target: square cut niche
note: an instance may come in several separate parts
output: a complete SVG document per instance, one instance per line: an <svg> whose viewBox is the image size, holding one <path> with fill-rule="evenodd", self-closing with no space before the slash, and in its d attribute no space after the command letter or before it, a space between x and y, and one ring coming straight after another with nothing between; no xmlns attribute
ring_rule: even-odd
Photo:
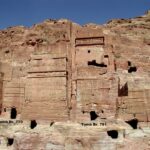
<svg viewBox="0 0 150 150"><path fill-rule="evenodd" d="M104 58L109 58L109 56L108 55L104 55Z"/></svg>

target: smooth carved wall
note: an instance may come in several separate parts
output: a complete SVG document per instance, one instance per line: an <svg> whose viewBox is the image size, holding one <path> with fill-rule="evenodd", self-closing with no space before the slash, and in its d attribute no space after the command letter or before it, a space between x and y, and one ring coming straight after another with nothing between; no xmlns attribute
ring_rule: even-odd
<svg viewBox="0 0 150 150"><path fill-rule="evenodd" d="M148 68L147 61L143 63L144 59L137 58L133 59L136 47L138 54L136 57L140 55L139 47L145 44L140 42L136 45L134 40L128 40L107 29L103 29L100 27L86 26L82 27L68 21L64 22L60 21L57 22L50 21L34 26L31 31L27 28L18 28L14 37L12 35L12 41L8 42L1 39L1 44L0 59L1 57L0 71L2 75L0 78L0 92L1 116L4 117L10 118L10 112L11 108L16 108L18 114L16 119L37 120L61 121L70 120L81 122L91 121L91 112L97 116L95 120L114 118L120 118L126 121L136 117L141 121L149 121L150 108L149 95L149 79L144 71ZM4 33L0 33L3 38L6 38L6 34L12 34L13 28ZM146 44L143 54L148 55L147 45ZM144 74L137 74L139 70ZM139 59L143 62L138 61Z"/></svg>

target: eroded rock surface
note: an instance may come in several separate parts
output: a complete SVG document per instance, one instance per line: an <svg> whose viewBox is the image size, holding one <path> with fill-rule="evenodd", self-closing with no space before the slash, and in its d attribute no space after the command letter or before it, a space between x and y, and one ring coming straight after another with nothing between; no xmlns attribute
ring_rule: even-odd
<svg viewBox="0 0 150 150"><path fill-rule="evenodd" d="M0 149L27 150L109 150L125 150L127 149L146 150L150 149L150 13L149 11L143 16L131 19L118 19L110 21L106 24L102 25L89 24L81 26L68 20L47 20L41 23L28 28L22 26L12 27L0 31Z"/></svg>

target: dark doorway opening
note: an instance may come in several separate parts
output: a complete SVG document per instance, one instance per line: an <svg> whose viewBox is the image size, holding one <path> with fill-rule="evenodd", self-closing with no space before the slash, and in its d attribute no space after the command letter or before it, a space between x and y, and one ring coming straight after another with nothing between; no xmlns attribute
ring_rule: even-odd
<svg viewBox="0 0 150 150"><path fill-rule="evenodd" d="M134 66L135 67L131 67L128 69L128 73L136 72L137 70L138 69Z"/></svg>
<svg viewBox="0 0 150 150"><path fill-rule="evenodd" d="M14 139L12 138L7 138L7 146L11 146L14 142Z"/></svg>
<svg viewBox="0 0 150 150"><path fill-rule="evenodd" d="M119 86L118 91L118 96L128 96L128 83L126 83L121 89Z"/></svg>
<svg viewBox="0 0 150 150"><path fill-rule="evenodd" d="M17 112L16 108L11 108L11 112L10 117L12 119L16 119L17 116Z"/></svg>
<svg viewBox="0 0 150 150"><path fill-rule="evenodd" d="M30 127L32 129L34 129L37 125L37 124L36 120L31 120Z"/></svg>
<svg viewBox="0 0 150 150"><path fill-rule="evenodd" d="M138 123L138 119L132 119L128 121L125 122L128 123L133 129L137 129Z"/></svg>
<svg viewBox="0 0 150 150"><path fill-rule="evenodd" d="M91 111L90 114L91 120L96 120L96 119L98 116L95 111Z"/></svg>
<svg viewBox="0 0 150 150"><path fill-rule="evenodd" d="M108 136L109 136L113 139L119 138L118 137L118 131L116 130L110 130L108 131L107 132Z"/></svg>
<svg viewBox="0 0 150 150"><path fill-rule="evenodd" d="M88 61L88 66L93 66L102 67L106 67L108 66L103 63L99 64L95 61L97 60L91 60L93 61Z"/></svg>
<svg viewBox="0 0 150 150"><path fill-rule="evenodd" d="M128 66L131 66L131 62L129 60L128 62Z"/></svg>

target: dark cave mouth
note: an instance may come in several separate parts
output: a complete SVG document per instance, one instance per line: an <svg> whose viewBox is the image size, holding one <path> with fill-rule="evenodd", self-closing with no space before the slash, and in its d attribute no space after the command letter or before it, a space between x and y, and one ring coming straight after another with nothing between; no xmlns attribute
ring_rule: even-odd
<svg viewBox="0 0 150 150"><path fill-rule="evenodd" d="M13 145L14 141L14 139L12 138L7 138L7 146L9 146Z"/></svg>
<svg viewBox="0 0 150 150"><path fill-rule="evenodd" d="M95 111L91 111L90 114L91 121L92 120L96 120L97 117L99 117Z"/></svg>
<svg viewBox="0 0 150 150"><path fill-rule="evenodd" d="M110 130L108 131L107 132L108 136L109 136L113 139L117 139L118 137L118 131L116 130Z"/></svg>
<svg viewBox="0 0 150 150"><path fill-rule="evenodd" d="M36 120L31 120L30 127L32 129L34 129L37 125L37 124Z"/></svg>
<svg viewBox="0 0 150 150"><path fill-rule="evenodd" d="M16 119L17 116L17 112L16 108L11 108L11 112L10 117L12 119Z"/></svg>
<svg viewBox="0 0 150 150"><path fill-rule="evenodd" d="M137 129L138 123L138 119L134 118L136 119L132 119L128 121L125 122L128 123L133 129Z"/></svg>

